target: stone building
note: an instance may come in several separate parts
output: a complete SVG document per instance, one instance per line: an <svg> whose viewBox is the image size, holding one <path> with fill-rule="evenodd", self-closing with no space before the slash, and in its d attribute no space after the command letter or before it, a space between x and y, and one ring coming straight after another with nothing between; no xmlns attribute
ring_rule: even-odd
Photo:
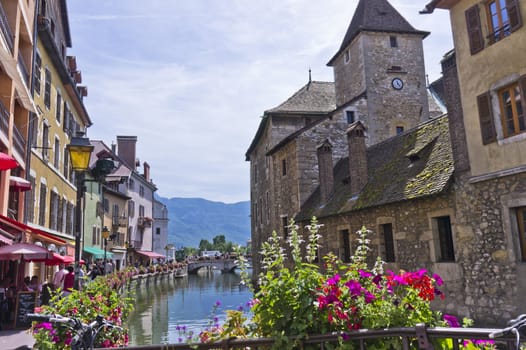
<svg viewBox="0 0 526 350"><path fill-rule="evenodd" d="M459 126L459 131L451 135L455 161L456 224L454 235L455 248L459 253L456 261L463 276L463 298L457 312L491 323L502 323L518 314L526 312L526 305L522 298L526 285L526 176L526 118L523 111L526 105L526 29L523 24L526 18L526 2L517 0L480 2L473 0L461 0L453 1L435 0L430 2L422 12L429 13L437 8L449 10L455 48L443 61L444 79L448 85L446 97L450 123Z"/></svg>
<svg viewBox="0 0 526 350"><path fill-rule="evenodd" d="M526 31L522 25L526 8L525 1L489 2L434 0L426 6L425 12L431 12L436 8L450 9L455 49L445 55L443 61L442 95L449 113L439 117L429 112L420 41L428 34L414 29L386 1L360 1L340 49L328 63L334 68L334 109L318 115L316 120L288 129L263 121L246 155L251 164L252 231L253 252L259 251L261 243L273 229L287 237L286 220L294 218L302 227L315 215L323 225L320 255L333 252L345 261L353 254L356 231L364 225L371 230L372 251L382 257L392 270L426 268L444 278L446 299L434 305L445 312L473 318L479 325L494 326L526 311L521 292L525 288L526 228L526 119L522 111L526 103L526 65L522 52L526 52ZM287 111L289 115L306 109L300 104Z"/></svg>
<svg viewBox="0 0 526 350"><path fill-rule="evenodd" d="M256 260L261 245L274 229L286 236L288 221L297 214L314 190L320 185L318 168L317 147L326 141L332 149L331 163L335 164L348 155L346 133L348 126L360 120L366 131L365 143L370 146L402 133L429 119L429 107L425 76L422 41L429 33L414 29L386 0L360 1L339 49L327 64L334 69L335 82L310 82L281 105L265 112L255 137L246 153L246 160L251 162L252 250ZM259 271L256 263L255 272Z"/></svg>

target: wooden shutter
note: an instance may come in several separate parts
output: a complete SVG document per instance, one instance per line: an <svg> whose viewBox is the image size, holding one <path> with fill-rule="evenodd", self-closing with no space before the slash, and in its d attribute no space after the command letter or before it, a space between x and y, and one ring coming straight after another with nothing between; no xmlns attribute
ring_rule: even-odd
<svg viewBox="0 0 526 350"><path fill-rule="evenodd" d="M487 92L478 96L477 99L482 140L483 144L485 145L496 141L496 133L495 129L493 116L491 102L491 98L489 92Z"/></svg>
<svg viewBox="0 0 526 350"><path fill-rule="evenodd" d="M469 36L470 50L472 55L480 51L484 48L484 40L483 38L478 5L474 5L465 12L467 28L468 38Z"/></svg>
<svg viewBox="0 0 526 350"><path fill-rule="evenodd" d="M520 89L521 99L522 113L525 114L526 112L526 75L524 75L520 77L518 83Z"/></svg>
<svg viewBox="0 0 526 350"><path fill-rule="evenodd" d="M519 4L517 0L507 0L506 5L509 17L510 25L510 31L513 32L520 28L522 25L522 21Z"/></svg>

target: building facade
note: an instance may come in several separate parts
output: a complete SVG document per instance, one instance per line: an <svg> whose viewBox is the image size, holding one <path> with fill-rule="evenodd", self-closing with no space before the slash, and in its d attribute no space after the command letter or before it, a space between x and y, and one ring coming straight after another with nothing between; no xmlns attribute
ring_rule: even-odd
<svg viewBox="0 0 526 350"><path fill-rule="evenodd" d="M526 119L523 112L526 99L525 29L523 25L526 6L525 1L458 1L436 0L429 3L423 12L431 12L436 8L449 9L456 49L445 55L442 62L444 94L448 115L438 117L427 109L421 42L427 33L412 29L386 1L360 1L340 49L329 63L334 69L334 109L315 121L290 130L274 127L264 119L246 156L251 163L252 237L253 251L257 252L272 229L287 238L287 219L294 218L303 228L314 215L322 223L320 256L332 251L345 262L355 250L356 231L365 226L369 229L373 256L382 256L390 269L426 269L443 276L446 300L436 302L435 307L447 313L470 317L479 325L492 326L503 323L526 310L521 298L524 282L526 203ZM267 192L271 193L269 221L276 224L262 227L261 199ZM297 105L288 114L298 113L308 107ZM269 172L268 182L258 183L265 170Z"/></svg>
<svg viewBox="0 0 526 350"><path fill-rule="evenodd" d="M173 258L172 248L168 244L168 225L169 221L168 214L168 210L165 204L155 199L154 198L153 215L153 247L152 251L160 255L164 255L168 259L172 254L171 258Z"/></svg>
<svg viewBox="0 0 526 350"><path fill-rule="evenodd" d="M448 108L456 111L454 122L465 126L464 134L458 135L458 145L464 140L464 147L458 147L454 157L468 159L468 164L457 174L456 185L457 229L455 242L461 255L458 260L464 275L464 291L463 302L459 312L479 318L491 323L503 322L526 311L526 307L522 301L522 291L526 286L526 233L525 229L526 215L526 119L523 111L526 105L526 61L523 54L526 49L526 29L523 24L526 18L526 2L513 0L480 2L467 0L459 1L435 1L430 2L422 12L429 13L438 8L449 10L455 48L454 56L443 63L444 77L449 76L453 85L458 85L459 93L448 97Z"/></svg>

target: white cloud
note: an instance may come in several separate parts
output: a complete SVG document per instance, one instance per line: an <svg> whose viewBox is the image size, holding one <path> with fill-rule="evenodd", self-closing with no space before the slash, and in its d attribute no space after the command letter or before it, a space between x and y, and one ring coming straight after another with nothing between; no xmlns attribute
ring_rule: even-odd
<svg viewBox="0 0 526 350"><path fill-rule="evenodd" d="M123 0L96 2L81 0L69 0L68 6L73 45L70 54L74 54L89 90L86 104L94 125L89 131L89 137L110 143L118 135L138 135L137 154L140 159L149 163L159 194L166 197L198 197L229 202L249 200L249 170L244 155L256 131L263 112L280 104L307 82L309 67L314 80L333 80L332 70L325 65L339 47L358 1L327 0L323 1L291 0L272 1L264 0L222 0L163 1ZM390 1L415 28L433 32L424 42L428 72L432 80L439 77L441 56L452 48L447 12L423 16L418 14L428 1L392 0Z"/></svg>

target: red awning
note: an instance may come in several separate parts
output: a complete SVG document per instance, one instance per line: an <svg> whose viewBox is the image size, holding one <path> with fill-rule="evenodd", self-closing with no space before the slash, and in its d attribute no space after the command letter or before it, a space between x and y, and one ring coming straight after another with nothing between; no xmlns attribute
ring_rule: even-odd
<svg viewBox="0 0 526 350"><path fill-rule="evenodd" d="M15 168L18 166L18 162L12 157L7 154L0 152L0 170L7 170Z"/></svg>
<svg viewBox="0 0 526 350"><path fill-rule="evenodd" d="M140 254L147 257L151 259L165 258L165 256L157 253L156 252L148 251L143 251L137 250L136 253Z"/></svg>
<svg viewBox="0 0 526 350"><path fill-rule="evenodd" d="M2 242L8 245L11 245L13 241L12 240L12 239L6 237L1 234L0 235L0 242Z"/></svg>
<svg viewBox="0 0 526 350"><path fill-rule="evenodd" d="M66 265L73 264L75 261L74 257L66 255L62 255L55 253L53 253L53 257L52 258L45 261L46 265L58 265L62 263ZM84 264L85 263L81 258L80 263L80 264Z"/></svg>
<svg viewBox="0 0 526 350"><path fill-rule="evenodd" d="M26 191L31 190L31 183L27 180L23 178L15 176L10 176L10 190L17 191Z"/></svg>
<svg viewBox="0 0 526 350"><path fill-rule="evenodd" d="M66 245L66 241L55 236L51 234L24 224L16 220L10 218L0 214L0 223L8 226L18 231L31 233L37 237L39 236L43 239L49 242L62 245Z"/></svg>

